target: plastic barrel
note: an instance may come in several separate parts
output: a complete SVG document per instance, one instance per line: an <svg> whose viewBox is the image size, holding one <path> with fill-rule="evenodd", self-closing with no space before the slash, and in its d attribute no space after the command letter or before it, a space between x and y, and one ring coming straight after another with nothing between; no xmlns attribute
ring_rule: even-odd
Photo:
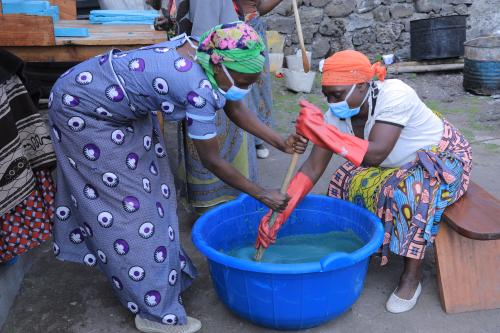
<svg viewBox="0 0 500 333"><path fill-rule="evenodd" d="M261 203L245 194L232 201L210 211L198 219L193 229L192 238L196 247L207 257L212 281L219 299L234 313L256 324L276 329L296 330L314 327L339 316L350 308L362 293L370 255L376 251L382 243L384 231L380 220L367 210L349 202L318 195L309 195L300 204L279 232L278 237L293 235L352 230L365 244L353 253L336 252L327 255L319 261L297 264L274 264L249 261L229 256L224 254L237 247L247 246L255 242L259 221L268 210Z"/></svg>
<svg viewBox="0 0 500 333"><path fill-rule="evenodd" d="M487 36L473 39L465 43L464 77L463 84L464 89L473 93L483 95L490 95L500 93L500 36Z"/></svg>
<svg viewBox="0 0 500 333"><path fill-rule="evenodd" d="M441 59L446 58L460 57L464 55L464 44L466 37L466 15L451 16L416 20L410 22L411 60Z"/></svg>

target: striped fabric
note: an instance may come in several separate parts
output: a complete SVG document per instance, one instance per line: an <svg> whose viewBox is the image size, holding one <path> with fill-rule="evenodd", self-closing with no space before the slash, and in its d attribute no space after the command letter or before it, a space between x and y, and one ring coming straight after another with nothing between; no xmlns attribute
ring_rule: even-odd
<svg viewBox="0 0 500 333"><path fill-rule="evenodd" d="M50 136L43 121L37 111L20 79L15 75L0 85L0 208L0 215L7 212L25 199L35 188L33 169L44 167L49 167L55 164L55 155L52 148Z"/></svg>

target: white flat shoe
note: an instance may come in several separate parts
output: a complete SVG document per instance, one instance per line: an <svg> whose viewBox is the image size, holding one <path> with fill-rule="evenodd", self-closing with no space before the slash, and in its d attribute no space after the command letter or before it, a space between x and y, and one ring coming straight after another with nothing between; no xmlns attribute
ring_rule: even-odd
<svg viewBox="0 0 500 333"><path fill-rule="evenodd" d="M388 312L395 313L401 313L406 312L412 309L416 304L419 297L421 293L422 288L421 287L421 283L419 283L417 288L412 298L408 300L400 298L395 294L396 290L392 293L388 300L386 304L386 308Z"/></svg>
<svg viewBox="0 0 500 333"><path fill-rule="evenodd" d="M142 332L147 333L193 333L199 331L202 327L201 323L198 319L187 316L187 325L168 325L142 318L138 315L136 315L135 320L135 324L137 329Z"/></svg>
<svg viewBox="0 0 500 333"><path fill-rule="evenodd" d="M257 157L260 159L265 159L269 157L270 153L270 151L265 147L266 146L260 145L259 146L256 150Z"/></svg>

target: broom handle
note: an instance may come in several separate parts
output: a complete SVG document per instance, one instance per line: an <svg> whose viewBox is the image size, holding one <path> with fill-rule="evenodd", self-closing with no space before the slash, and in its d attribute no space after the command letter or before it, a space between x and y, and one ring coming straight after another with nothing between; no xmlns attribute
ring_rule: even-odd
<svg viewBox="0 0 500 333"><path fill-rule="evenodd" d="M283 181L282 186L280 190L281 194L286 195L290 183L297 163L299 158L299 154L294 152L286 175ZM261 260L265 250L264 246L259 246L254 257L255 261L259 261ZM276 221L277 217L280 214L274 210L269 221L269 228L271 229Z"/></svg>
<svg viewBox="0 0 500 333"><path fill-rule="evenodd" d="M304 43L303 33L298 9L297 0L293 0L292 2L295 19L299 42L301 49L302 53L302 57L304 72L308 73L310 69L309 58L308 60L307 54Z"/></svg>

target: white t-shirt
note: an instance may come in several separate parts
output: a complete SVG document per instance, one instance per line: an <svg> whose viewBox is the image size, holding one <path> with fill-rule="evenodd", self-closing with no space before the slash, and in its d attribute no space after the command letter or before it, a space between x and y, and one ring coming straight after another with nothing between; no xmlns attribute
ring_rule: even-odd
<svg viewBox="0 0 500 333"><path fill-rule="evenodd" d="M433 113L420 99L414 90L403 82L396 79L390 79L383 82L375 82L375 86L378 88L378 95L376 99L375 110L373 110L372 97L368 97L369 105L369 116L364 129L364 139L367 140L371 130L376 122L387 123L402 127L402 131L393 149L387 157L380 165L383 167L399 167L415 159L417 151L428 146L438 144L442 138L444 127L442 120ZM350 119L342 120L336 117L329 111L325 115L325 121L329 124L333 125L343 132L347 133L354 134ZM376 94L376 88L371 91Z"/></svg>

